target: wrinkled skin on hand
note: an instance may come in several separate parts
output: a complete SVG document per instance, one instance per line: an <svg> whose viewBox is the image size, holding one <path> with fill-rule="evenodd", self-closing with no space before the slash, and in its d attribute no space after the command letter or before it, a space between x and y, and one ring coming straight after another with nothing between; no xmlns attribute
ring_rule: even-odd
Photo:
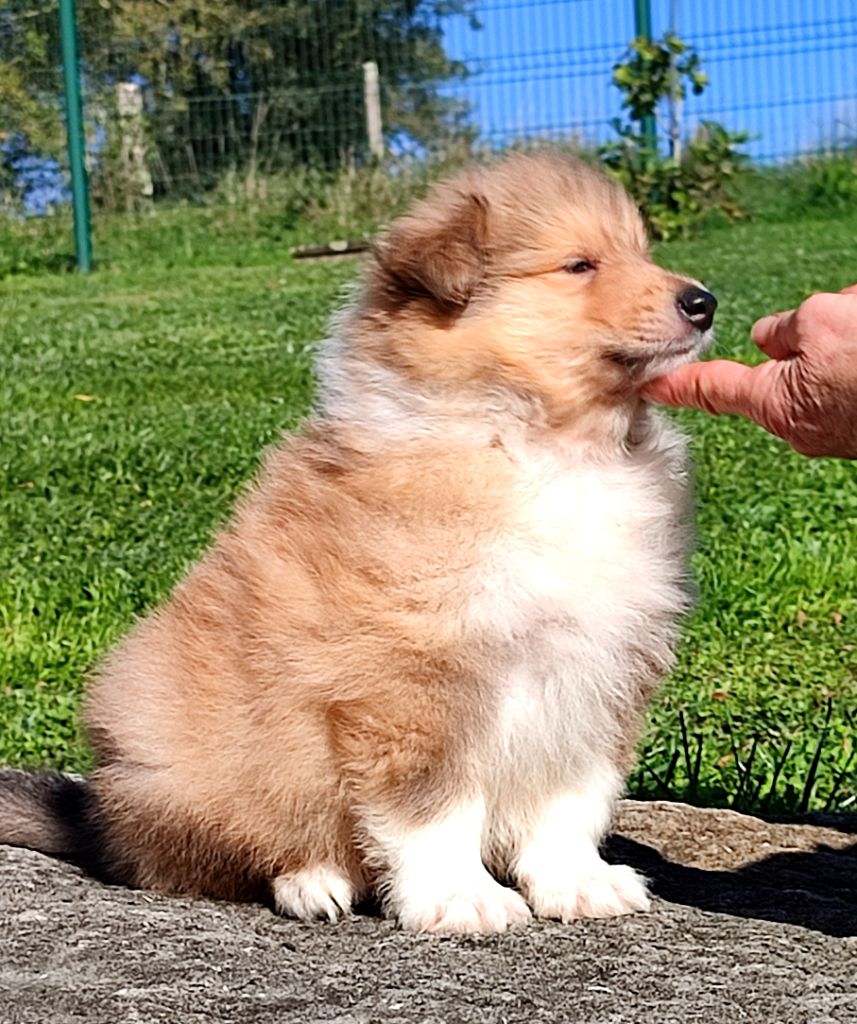
<svg viewBox="0 0 857 1024"><path fill-rule="evenodd" d="M713 414L738 414L751 419L804 455L857 459L857 284L837 293L820 293L810 296L796 309L764 317L751 329L754 342L770 359L754 368L729 360L690 363L648 384L643 396L664 404L701 409Z"/></svg>

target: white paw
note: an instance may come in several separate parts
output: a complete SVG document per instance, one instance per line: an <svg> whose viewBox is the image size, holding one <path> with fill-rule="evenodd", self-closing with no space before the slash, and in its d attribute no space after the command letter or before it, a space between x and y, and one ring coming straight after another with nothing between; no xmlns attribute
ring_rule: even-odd
<svg viewBox="0 0 857 1024"><path fill-rule="evenodd" d="M322 918L335 922L340 916L349 914L354 894L352 885L339 870L328 866L319 865L276 877L272 884L275 906L278 913L306 921Z"/></svg>
<svg viewBox="0 0 857 1024"><path fill-rule="evenodd" d="M515 891L498 883L486 872L478 878L449 892L432 894L428 885L425 893L407 895L404 899L393 900L400 925L409 930L436 933L489 933L502 932L511 927L524 924L531 919L531 913L524 899Z"/></svg>
<svg viewBox="0 0 857 1024"><path fill-rule="evenodd" d="M566 923L579 918L603 918L650 910L650 903L644 879L628 866L611 865L599 860L586 874L545 878L533 877L526 879L525 888L534 912L538 917L558 919Z"/></svg>

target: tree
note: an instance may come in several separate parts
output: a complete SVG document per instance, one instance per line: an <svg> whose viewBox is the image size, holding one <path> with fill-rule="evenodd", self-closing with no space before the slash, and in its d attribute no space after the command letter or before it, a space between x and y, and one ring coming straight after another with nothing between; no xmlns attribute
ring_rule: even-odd
<svg viewBox="0 0 857 1024"><path fill-rule="evenodd" d="M116 83L133 77L145 85L147 132L153 169L162 191L184 184L195 192L212 186L228 171L249 175L310 161L329 166L366 160L362 65L367 59L378 63L385 131L389 141L405 138L422 147L463 130L466 111L461 103L442 94L438 86L466 73L463 65L448 58L443 48L442 25L445 16L472 13L468 0L77 0L88 112L102 127L93 144L107 161ZM4 0L5 37L0 23L0 112L12 111L5 121L46 154L55 152L59 89L55 19L33 13L32 0ZM50 131L37 123L42 109L51 109ZM36 60L17 58L16 53L34 53Z"/></svg>
<svg viewBox="0 0 857 1024"><path fill-rule="evenodd" d="M4 5L0 13L0 207L13 205L19 191L20 161L33 151L53 156L60 151L62 144L62 112L59 90L59 78L51 61L52 44L44 11L20 1Z"/></svg>

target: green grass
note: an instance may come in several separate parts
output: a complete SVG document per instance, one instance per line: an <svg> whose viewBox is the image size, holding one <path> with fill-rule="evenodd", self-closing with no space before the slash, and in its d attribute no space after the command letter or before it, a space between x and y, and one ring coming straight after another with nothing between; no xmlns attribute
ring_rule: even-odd
<svg viewBox="0 0 857 1024"><path fill-rule="evenodd" d="M709 803L766 806L772 810L848 805L857 795L857 765L849 760L855 739L855 697L857 693L857 464L838 460L807 460L745 421L686 412L679 417L692 435L697 475L699 545L694 561L701 601L686 630L679 665L653 712L635 782L640 791L655 795L673 763L676 768L667 790ZM857 278L857 217L853 212L836 220L802 221L786 224L744 224L717 231L700 240L661 247L660 260L701 277L721 299L715 355L759 360L747 333L754 319L765 312L792 307L813 290L837 289ZM769 792L778 760L785 756L774 793ZM676 725L680 713L685 721L687 744ZM823 754L815 771L812 763L820 740ZM698 747L702 751L699 772L694 771ZM824 730L828 701L832 704L828 728ZM753 761L742 783L756 738Z"/></svg>
<svg viewBox="0 0 857 1024"><path fill-rule="evenodd" d="M156 220L117 221L99 240L107 263L89 279L66 273L68 242L60 224L7 228L0 372L0 762L83 768L89 761L75 718L85 673L131 621L163 597L223 519L266 446L299 421L311 397L311 348L355 263L292 263L287 248L297 237L276 217L255 225L233 212L175 210ZM852 750L857 689L857 464L803 459L748 423L688 413L679 416L693 437L697 473L699 546L694 561L701 603L687 625L677 669L653 707L633 785L636 792L775 810L849 805L857 796ZM718 355L752 356L747 329L756 315L795 304L812 290L838 288L857 277L857 212L841 212L834 219L740 225L710 232L700 240L660 247L658 258L704 279L720 298Z"/></svg>

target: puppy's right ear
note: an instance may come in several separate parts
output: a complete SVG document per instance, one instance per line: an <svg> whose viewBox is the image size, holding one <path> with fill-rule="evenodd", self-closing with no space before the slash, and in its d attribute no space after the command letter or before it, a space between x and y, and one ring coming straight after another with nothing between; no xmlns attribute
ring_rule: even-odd
<svg viewBox="0 0 857 1024"><path fill-rule="evenodd" d="M488 203L484 196L474 193L457 197L456 202L425 202L412 213L394 222L389 234L376 245L375 256L387 290L404 301L415 298L429 298L447 311L457 311L466 307L477 287L484 277L487 263L487 235Z"/></svg>

